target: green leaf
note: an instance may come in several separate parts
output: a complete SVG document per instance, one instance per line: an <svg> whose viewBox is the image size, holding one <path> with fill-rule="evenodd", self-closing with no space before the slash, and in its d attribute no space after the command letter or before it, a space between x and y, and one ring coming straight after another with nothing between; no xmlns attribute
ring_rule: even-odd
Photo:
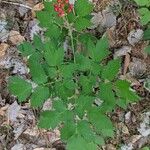
<svg viewBox="0 0 150 150"><path fill-rule="evenodd" d="M43 27L50 27L52 20L52 16L49 12L45 11L39 11L37 12L36 13L37 18L40 22L40 26Z"/></svg>
<svg viewBox="0 0 150 150"><path fill-rule="evenodd" d="M95 142L95 134L92 130L90 123L86 122L88 121L83 120L79 122L77 126L77 130L80 135L88 142Z"/></svg>
<svg viewBox="0 0 150 150"><path fill-rule="evenodd" d="M104 79L106 79L110 81L114 80L114 79L117 75L121 66L121 64L120 59L116 59L116 60L109 61L108 63L103 69L101 77Z"/></svg>
<svg viewBox="0 0 150 150"><path fill-rule="evenodd" d="M38 35L34 35L33 40L33 42L34 48L40 51L43 51L43 44L44 44L41 39Z"/></svg>
<svg viewBox="0 0 150 150"><path fill-rule="evenodd" d="M47 62L49 66L58 66L62 64L63 63L64 55L64 50L61 48L55 49L55 48L51 46L48 50L47 48L44 54L44 58L45 56L46 62Z"/></svg>
<svg viewBox="0 0 150 150"><path fill-rule="evenodd" d="M48 129L52 129L50 128L54 129L60 122L60 114L55 111L45 111L41 113L38 125L40 128Z"/></svg>
<svg viewBox="0 0 150 150"><path fill-rule="evenodd" d="M81 31L85 29L86 29L86 28L91 26L91 24L90 20L89 20L85 18L80 17L76 19L75 24L74 24L77 31Z"/></svg>
<svg viewBox="0 0 150 150"><path fill-rule="evenodd" d="M32 47L31 43L24 41L26 42L24 42L18 46L19 51L21 52L23 56L27 56L32 55L35 51L36 50Z"/></svg>
<svg viewBox="0 0 150 150"><path fill-rule="evenodd" d="M83 137L79 135L73 135L68 141L67 143L66 150L87 150L87 143Z"/></svg>
<svg viewBox="0 0 150 150"><path fill-rule="evenodd" d="M78 16L85 16L89 15L92 11L93 10L93 6L92 3L91 3L87 0L78 0L80 1L76 1L75 4L75 12L76 12Z"/></svg>
<svg viewBox="0 0 150 150"><path fill-rule="evenodd" d="M76 101L76 106L75 110L78 116L82 118L84 116L85 112L89 110L91 107L94 101L94 98L92 97L87 96L83 95L81 95Z"/></svg>
<svg viewBox="0 0 150 150"><path fill-rule="evenodd" d="M45 35L51 38L58 39L59 38L61 34L61 30L57 25L53 24L51 24L47 29L45 33Z"/></svg>
<svg viewBox="0 0 150 150"><path fill-rule="evenodd" d="M106 131L109 132L110 132L110 129L113 133L114 128L110 119L105 115L100 112L99 109L93 108L94 109L90 109L92 110L88 112L88 116L89 120L93 125L94 126L97 133L101 133L103 134L104 129L106 133ZM111 134L110 136L112 136Z"/></svg>
<svg viewBox="0 0 150 150"><path fill-rule="evenodd" d="M58 99L60 100L57 100L53 101L53 107L56 111L61 113L67 110L62 100Z"/></svg>
<svg viewBox="0 0 150 150"><path fill-rule="evenodd" d="M141 16L141 21L142 25L145 25L149 23L150 21L150 10L149 13L148 13L143 16Z"/></svg>
<svg viewBox="0 0 150 150"><path fill-rule="evenodd" d="M48 100L49 94L50 96L49 92L49 88L41 86L36 88L31 96L31 100L30 100L32 108L33 107L41 107L43 103L47 98Z"/></svg>
<svg viewBox="0 0 150 150"><path fill-rule="evenodd" d="M94 76L81 76L79 80L79 84L81 85L82 90L82 94L86 95L91 94L93 90L93 86L95 85L96 81L96 77Z"/></svg>
<svg viewBox="0 0 150 150"><path fill-rule="evenodd" d="M61 130L61 139L65 141L67 141L70 137L74 135L76 128L75 124L74 124L71 122L72 123L68 122L67 122Z"/></svg>
<svg viewBox="0 0 150 150"><path fill-rule="evenodd" d="M97 42L96 47L95 47L94 43L90 40L89 39L88 46L88 51L90 56L94 61L99 62L106 58L110 53L108 50L109 46L107 37L105 36L104 36Z"/></svg>
<svg viewBox="0 0 150 150"><path fill-rule="evenodd" d="M136 94L136 93L130 90L130 83L124 80L117 80L115 84L116 88L115 90L118 97L122 98L126 100L126 104L130 103L128 102L133 102L139 100L139 96L137 95Z"/></svg>
<svg viewBox="0 0 150 150"><path fill-rule="evenodd" d="M76 58L76 62L78 65L78 70L83 71L89 71L91 68L91 63L92 61L88 58L82 55L83 54L78 54L78 52L75 56Z"/></svg>
<svg viewBox="0 0 150 150"><path fill-rule="evenodd" d="M100 83L100 91L99 96L100 100L104 101L103 102L101 106L101 111L107 112L108 111L110 112L111 111L115 108L116 102L115 96L113 91L111 83Z"/></svg>
<svg viewBox="0 0 150 150"><path fill-rule="evenodd" d="M150 6L150 0L133 0L140 6Z"/></svg>
<svg viewBox="0 0 150 150"><path fill-rule="evenodd" d="M145 29L143 39L146 40L150 40L150 28L146 30Z"/></svg>
<svg viewBox="0 0 150 150"><path fill-rule="evenodd" d="M22 102L26 100L30 95L32 91L32 85L20 77L18 76L14 76L9 78L9 82L8 87L11 93L12 94L18 97L19 102Z"/></svg>
<svg viewBox="0 0 150 150"><path fill-rule="evenodd" d="M33 81L39 84L45 83L47 81L47 77L42 66L39 61L40 60L35 60L38 59L33 56L32 55L29 59L29 67L30 71Z"/></svg>

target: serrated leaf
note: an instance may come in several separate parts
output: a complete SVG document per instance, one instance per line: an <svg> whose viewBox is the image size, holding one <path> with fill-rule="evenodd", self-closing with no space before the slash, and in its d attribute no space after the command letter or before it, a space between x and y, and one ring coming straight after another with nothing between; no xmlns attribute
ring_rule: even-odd
<svg viewBox="0 0 150 150"><path fill-rule="evenodd" d="M86 29L86 28L91 26L91 24L90 20L89 20L85 18L80 17L78 18L77 18L74 24L75 28L77 31L81 31L85 29Z"/></svg>
<svg viewBox="0 0 150 150"><path fill-rule="evenodd" d="M26 42L24 42L18 46L19 51L20 51L23 56L27 56L32 55L35 51L35 50L31 44L31 43L24 41Z"/></svg>
<svg viewBox="0 0 150 150"><path fill-rule="evenodd" d="M52 129L50 128L54 129L59 123L60 121L60 114L55 111L45 111L41 113L38 125L40 128L48 129Z"/></svg>
<svg viewBox="0 0 150 150"><path fill-rule="evenodd" d="M33 107L41 107L43 103L47 98L48 100L49 94L50 96L49 92L49 88L47 87L39 86L41 87L37 87L34 91L31 96L31 100L30 100L32 108Z"/></svg>
<svg viewBox="0 0 150 150"><path fill-rule="evenodd" d="M58 99L60 100L57 100L53 101L53 108L58 112L62 113L62 112L66 111L66 108L62 100Z"/></svg>
<svg viewBox="0 0 150 150"><path fill-rule="evenodd" d="M140 6L150 6L150 0L133 0Z"/></svg>
<svg viewBox="0 0 150 150"><path fill-rule="evenodd" d="M40 26L43 27L50 27L51 22L52 20L52 16L49 12L45 11L40 11L36 12L37 19L40 21Z"/></svg>
<svg viewBox="0 0 150 150"><path fill-rule="evenodd" d="M11 93L12 94L18 97L19 102L22 102L26 100L30 95L32 91L32 85L20 77L18 76L14 76L9 78L9 82L8 87Z"/></svg>
<svg viewBox="0 0 150 150"><path fill-rule="evenodd" d="M88 15L92 12L93 8L92 2L91 4L88 0L78 0L80 1L76 1L75 4L75 12L76 12L78 16L84 16Z"/></svg>
<svg viewBox="0 0 150 150"><path fill-rule="evenodd" d="M91 94L93 90L93 86L95 85L96 81L96 77L94 76L81 76L79 80L79 85L81 85L82 90L82 94L86 95Z"/></svg>
<svg viewBox="0 0 150 150"><path fill-rule="evenodd" d="M94 43L90 40L89 39L88 46L88 51L90 56L94 61L99 62L106 58L110 53L108 50L109 46L107 37L105 36L104 36L98 41L97 42L96 46L94 46Z"/></svg>
<svg viewBox="0 0 150 150"><path fill-rule="evenodd" d="M94 101L94 98L92 97L87 96L83 95L81 95L76 101L76 106L75 110L78 116L82 118L87 110L89 110L89 107L90 109Z"/></svg>
<svg viewBox="0 0 150 150"><path fill-rule="evenodd" d="M84 139L84 138L79 135L73 135L68 141L67 143L66 150L87 150L87 143Z"/></svg>
<svg viewBox="0 0 150 150"><path fill-rule="evenodd" d="M89 71L91 68L91 63L92 61L88 58L84 56L81 54L77 54L75 55L76 59L76 63L78 64L78 70L83 71Z"/></svg>
<svg viewBox="0 0 150 150"><path fill-rule="evenodd" d="M109 133L111 129L113 131L114 128L113 127L112 123L108 117L100 112L99 109L93 108L94 109L90 109L92 110L88 112L88 116L89 120L93 125L95 128L96 132L101 133L102 133L102 130L109 130Z"/></svg>
<svg viewBox="0 0 150 150"><path fill-rule="evenodd" d="M150 28L146 30L145 29L143 39L146 40L150 40Z"/></svg>
<svg viewBox="0 0 150 150"><path fill-rule="evenodd" d="M124 80L117 80L115 84L116 88L115 90L118 97L119 96L121 98L125 99L126 101L126 103L133 102L139 100L139 96L134 92L130 90L130 83Z"/></svg>
<svg viewBox="0 0 150 150"><path fill-rule="evenodd" d="M71 122L72 123L67 122L61 130L61 136L62 140L67 141L70 137L74 135L76 130L76 125Z"/></svg>
<svg viewBox="0 0 150 150"><path fill-rule="evenodd" d="M80 135L88 142L95 142L95 133L93 132L91 127L89 126L91 126L90 123L86 122L88 121L83 120L79 122L77 126L77 130Z"/></svg>
<svg viewBox="0 0 150 150"><path fill-rule="evenodd" d="M111 83L100 83L100 91L99 96L100 100L104 101L103 102L101 107L101 111L107 112L108 111L110 112L111 111L115 108L116 102L115 96L113 91Z"/></svg>
<svg viewBox="0 0 150 150"><path fill-rule="evenodd" d="M108 63L103 69L101 77L104 79L106 79L110 81L112 81L117 75L121 66L121 64L120 59L116 59L116 60L109 61Z"/></svg>
<svg viewBox="0 0 150 150"><path fill-rule="evenodd" d="M44 44L41 39L38 35L34 35L33 40L33 42L34 48L40 51L43 51L43 44Z"/></svg>
<svg viewBox="0 0 150 150"><path fill-rule="evenodd" d="M46 62L47 62L49 66L58 66L62 64L63 63L64 55L64 50L61 48L56 49L53 47L49 47L49 49L46 49L45 54L44 52L44 56L46 60Z"/></svg>
<svg viewBox="0 0 150 150"><path fill-rule="evenodd" d="M33 56L30 57L28 63L29 61L29 67L30 71L33 81L39 84L45 83L47 81L47 77L42 66L39 61L40 60L35 60L38 59Z"/></svg>
<svg viewBox="0 0 150 150"><path fill-rule="evenodd" d="M59 38L61 34L61 30L57 25L53 24L51 25L50 25L47 29L45 33L45 36L47 36L51 38L58 39Z"/></svg>

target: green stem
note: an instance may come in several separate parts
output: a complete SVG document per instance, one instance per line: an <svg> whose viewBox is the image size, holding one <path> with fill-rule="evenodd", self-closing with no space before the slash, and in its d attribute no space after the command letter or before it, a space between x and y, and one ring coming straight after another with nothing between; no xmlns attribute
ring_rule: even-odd
<svg viewBox="0 0 150 150"><path fill-rule="evenodd" d="M72 33L73 31L70 24L69 25L68 18L66 17L64 17L64 21L66 22L68 31L71 41L71 46L73 54L74 60L74 64L76 62L75 55L75 51L73 39L73 34Z"/></svg>

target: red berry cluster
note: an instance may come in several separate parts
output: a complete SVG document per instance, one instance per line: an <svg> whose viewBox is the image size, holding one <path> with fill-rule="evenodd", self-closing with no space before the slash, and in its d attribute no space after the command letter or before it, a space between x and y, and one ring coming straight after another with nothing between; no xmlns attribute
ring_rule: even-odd
<svg viewBox="0 0 150 150"><path fill-rule="evenodd" d="M70 5L69 0L57 0L57 2L58 3L54 4L54 9L57 13L58 11L58 16L61 17L65 16L66 13L70 13L73 9L73 4L71 4Z"/></svg>

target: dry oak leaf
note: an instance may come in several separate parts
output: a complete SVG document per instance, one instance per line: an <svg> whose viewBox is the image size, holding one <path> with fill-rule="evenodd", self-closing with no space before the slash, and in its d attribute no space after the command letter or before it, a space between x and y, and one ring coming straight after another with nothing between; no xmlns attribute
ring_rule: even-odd
<svg viewBox="0 0 150 150"><path fill-rule="evenodd" d="M40 10L44 9L44 4L42 2L37 4L32 8L32 17L35 18L36 17L36 13L34 12L38 11L42 11Z"/></svg>
<svg viewBox="0 0 150 150"><path fill-rule="evenodd" d="M8 50L9 45L5 43L1 43L0 46L0 59L4 57L6 53L7 48Z"/></svg>
<svg viewBox="0 0 150 150"><path fill-rule="evenodd" d="M11 32L10 30L9 36L9 40L13 45L17 45L21 43L26 39L17 31L12 30Z"/></svg>

